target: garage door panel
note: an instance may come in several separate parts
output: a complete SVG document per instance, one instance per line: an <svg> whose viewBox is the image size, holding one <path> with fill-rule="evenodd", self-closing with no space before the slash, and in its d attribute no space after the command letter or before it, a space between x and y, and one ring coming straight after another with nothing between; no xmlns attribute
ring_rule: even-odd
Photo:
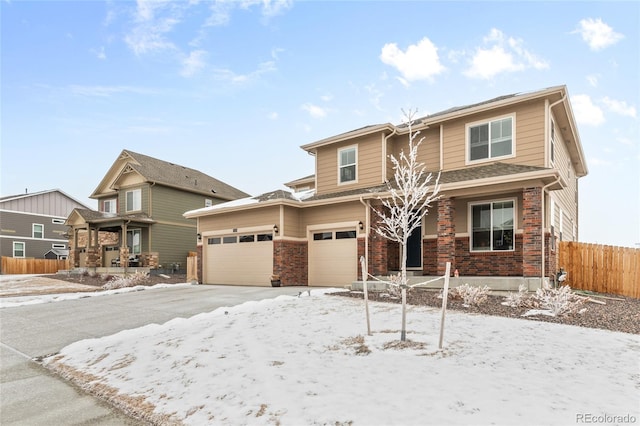
<svg viewBox="0 0 640 426"><path fill-rule="evenodd" d="M225 244L210 244L206 246L206 262L205 282L211 284L225 284L270 286L270 281L273 270L273 241L260 241L258 242L249 242Z"/></svg>
<svg viewBox="0 0 640 426"><path fill-rule="evenodd" d="M357 242L355 231L348 231L348 235L343 231L338 231L341 238L336 238L337 232L333 231L314 232L310 237L309 264L309 284L313 286L341 286L350 284L357 279ZM330 240L328 234L332 235Z"/></svg>

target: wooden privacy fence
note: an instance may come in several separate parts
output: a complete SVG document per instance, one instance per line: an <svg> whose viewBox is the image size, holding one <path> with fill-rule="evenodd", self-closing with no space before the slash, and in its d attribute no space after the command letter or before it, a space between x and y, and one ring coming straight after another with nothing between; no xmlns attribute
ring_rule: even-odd
<svg viewBox="0 0 640 426"><path fill-rule="evenodd" d="M187 257L187 282L198 281L197 255L194 253L190 253L189 257Z"/></svg>
<svg viewBox="0 0 640 426"><path fill-rule="evenodd" d="M1 270L2 274L54 274L61 270L69 269L69 260L22 258L15 258L2 256L1 260Z"/></svg>
<svg viewBox="0 0 640 426"><path fill-rule="evenodd" d="M572 288L597 292L616 294L640 299L640 249L573 242L559 242L558 267L564 269L568 274L565 283Z"/></svg>

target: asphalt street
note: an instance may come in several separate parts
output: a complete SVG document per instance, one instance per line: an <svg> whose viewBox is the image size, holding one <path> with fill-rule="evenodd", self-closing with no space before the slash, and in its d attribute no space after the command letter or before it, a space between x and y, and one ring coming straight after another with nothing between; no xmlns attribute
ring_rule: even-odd
<svg viewBox="0 0 640 426"><path fill-rule="evenodd" d="M48 371L36 361L42 357L56 353L69 344L84 339L101 337L153 323L161 324L177 317L186 318L221 307L238 305L246 301L272 298L281 295L297 295L309 287L250 287L207 285L194 285L144 290L114 295L0 309L0 425L138 425L143 423L131 418L99 399L92 396Z"/></svg>

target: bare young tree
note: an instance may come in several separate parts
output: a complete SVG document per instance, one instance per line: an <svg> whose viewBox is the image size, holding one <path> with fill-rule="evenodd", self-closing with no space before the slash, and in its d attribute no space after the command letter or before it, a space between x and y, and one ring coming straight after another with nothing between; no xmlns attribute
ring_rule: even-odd
<svg viewBox="0 0 640 426"><path fill-rule="evenodd" d="M381 199L383 210L373 209L379 218L379 222L374 231L384 238L399 243L401 256L400 262L401 270L400 276L390 285L396 285L400 287L402 300L402 320L401 341L406 341L406 293L408 285L406 264L407 256L407 243L412 232L420 226L423 218L427 214L431 203L439 198L439 173L434 184L430 185L434 175L427 172L424 163L418 161L418 148L424 140L424 136L416 141L421 131L413 131L413 120L416 112L411 110L407 112L403 111L409 131L409 138L408 153L401 151L398 159L391 155L390 156L394 171L394 180L387 183L389 196Z"/></svg>

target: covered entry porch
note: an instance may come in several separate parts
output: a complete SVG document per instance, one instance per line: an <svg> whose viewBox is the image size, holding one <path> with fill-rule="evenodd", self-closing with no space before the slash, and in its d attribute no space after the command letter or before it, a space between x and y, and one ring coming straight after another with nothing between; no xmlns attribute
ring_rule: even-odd
<svg viewBox="0 0 640 426"><path fill-rule="evenodd" d="M66 223L70 228L69 234L70 240L70 259L72 267L87 268L122 268L133 267L158 268L158 254L147 251L149 244L149 229L155 222L146 215L138 215L118 216L113 214L89 210L75 209L68 218Z"/></svg>

